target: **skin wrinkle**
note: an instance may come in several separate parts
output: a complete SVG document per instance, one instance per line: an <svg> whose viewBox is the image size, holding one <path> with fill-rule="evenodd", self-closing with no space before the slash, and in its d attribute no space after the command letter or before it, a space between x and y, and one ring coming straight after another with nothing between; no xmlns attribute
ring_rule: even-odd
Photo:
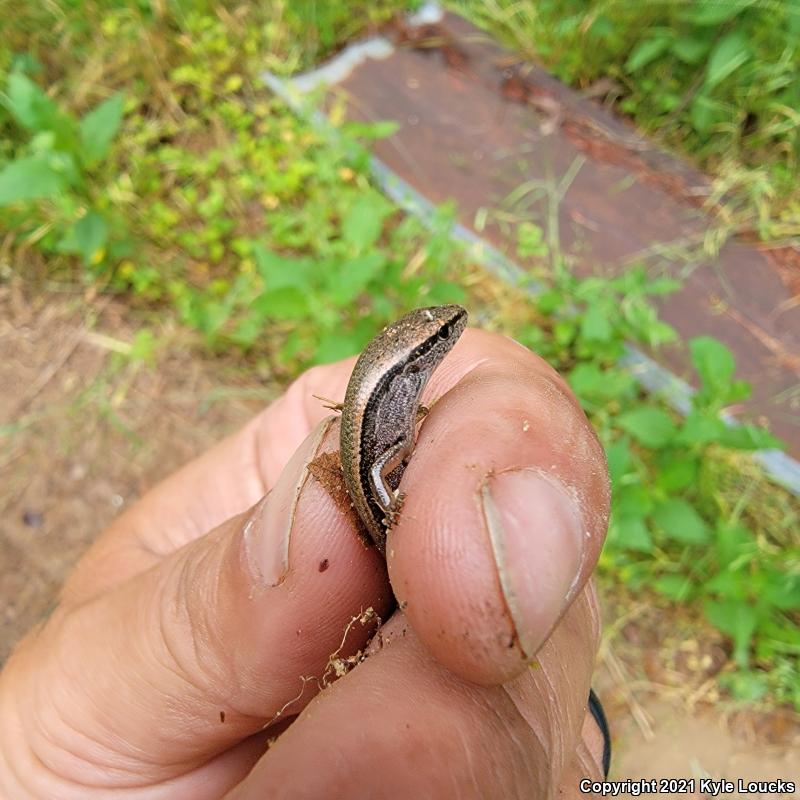
<svg viewBox="0 0 800 800"><path fill-rule="evenodd" d="M602 766L591 753L582 737L578 744L576 750L576 757L584 775L596 779L602 779L603 773Z"/></svg>
<svg viewBox="0 0 800 800"><path fill-rule="evenodd" d="M494 715L498 721L505 729L508 736L515 746L520 757L521 763L526 763L526 758L529 749L527 742L523 742L521 738L516 731L516 725L511 724L511 721L501 717L497 710L493 708ZM520 711L519 707L513 696L508 692L507 688L504 684L501 689L517 713L517 719L521 721L525 730L536 737L524 715Z"/></svg>
<svg viewBox="0 0 800 800"><path fill-rule="evenodd" d="M564 759L564 740L557 729L560 714L556 705L556 693L553 689L552 680L550 674L545 667L546 657L540 652L539 667L535 674L536 683L539 688L539 693L545 700L543 707L546 715L541 724L545 750L551 760L563 767Z"/></svg>
<svg viewBox="0 0 800 800"><path fill-rule="evenodd" d="M3 775L9 776L15 781L15 785L11 787L14 793L13 796L22 799L24 796L17 791L25 791L24 799L33 797L27 790L22 781L22 776L20 772L22 768L22 761L12 759L6 760L4 754L9 749L3 746L0 750L0 767L3 767Z"/></svg>
<svg viewBox="0 0 800 800"><path fill-rule="evenodd" d="M226 650L217 646L208 646L214 639L219 644L222 639L213 636L214 626L209 623L209 614L218 605L219 571L212 570L210 597L205 597L204 602L192 603L196 599L194 590L198 583L194 578L199 566L203 566L205 561L212 556L208 550L197 564L193 561L184 561L181 565L175 588L174 607L180 611L178 615L186 620L186 626L165 625L162 617L161 624L161 638L169 638L171 629L181 633L188 628L189 644L188 659L178 659L178 666L186 683L193 687L200 696L206 695L217 686L231 686L234 674L222 657ZM175 655L175 648L170 648L170 652Z"/></svg>
<svg viewBox="0 0 800 800"><path fill-rule="evenodd" d="M160 561L174 551L170 542L164 541L161 542L162 546L158 547L155 542L150 542L145 533L143 527L137 526L133 530L133 540L140 551L146 555L151 556L154 561Z"/></svg>
<svg viewBox="0 0 800 800"><path fill-rule="evenodd" d="M55 732L52 722L45 719L42 714L38 714L35 721L39 724L30 729L33 740L30 750L36 761L52 776L66 779L67 775L63 768L56 766L60 755L66 755L66 761L71 760L84 766L101 765L108 770L118 770L123 774L128 774L125 767L112 766L115 754L108 742L100 740L101 733L96 737L91 736L71 723L72 714L64 711L59 701L63 696L51 696L51 686L56 685L48 680L36 680L37 674L33 673L32 678L39 700L33 707L42 710L49 709L63 729ZM78 736L89 743L90 748L96 756L90 760L79 754L75 748L75 740ZM47 760L39 754L36 744L37 740L47 744L53 752L53 758ZM102 754L105 764L98 761ZM30 714L25 714L24 719L31 719ZM42 751L46 751L48 747L41 747Z"/></svg>
<svg viewBox="0 0 800 800"><path fill-rule="evenodd" d="M554 660L550 666L546 662L542 666L542 673L546 680L550 699L551 721L551 729L554 733L552 756L562 769L566 761L570 746L573 740L569 716L566 712L568 705L564 702L559 689L559 681L557 676L567 676L568 681L569 670Z"/></svg>
<svg viewBox="0 0 800 800"><path fill-rule="evenodd" d="M9 763L13 773L20 785L26 786L22 771L26 756L29 763L39 766L40 773L35 770L28 770L27 773L39 776L42 772L46 778L52 774L48 766L38 754L35 741L40 738L47 742L50 737L45 732L41 714L37 714L33 721L30 714L24 714L19 706L15 704L16 716L20 723L19 727L22 732L26 729L25 721L39 722L38 726L34 724L30 735L18 737L13 741L22 743L25 753L20 757L11 759ZM24 641L22 646L12 655L12 659L26 656L29 648L24 647L29 643ZM38 703L33 705L34 710L44 708ZM17 699L20 695L11 694L12 702Z"/></svg>
<svg viewBox="0 0 800 800"><path fill-rule="evenodd" d="M182 608L187 618L189 614L184 592L191 582L187 581L186 586L182 586L190 565L185 562L181 565L178 580L170 592L173 596L169 603L159 602L158 596L155 599L155 617L159 635L155 641L161 644L168 659L160 659L161 666L175 676L182 683L199 693L203 690L201 686L194 678L192 670L188 668L185 656L180 652L184 649L181 642L177 641L185 632L183 626L176 626L172 617L178 615L176 611ZM203 670L198 662L197 631L189 624L190 651L194 654L194 665L202 674ZM156 595L164 595L164 587L160 586ZM212 681L207 681L207 686L216 685L213 677Z"/></svg>
<svg viewBox="0 0 800 800"><path fill-rule="evenodd" d="M475 796L479 796L480 788L480 783L475 768L475 764L472 755L472 748L466 733L460 725L456 729L459 735L459 741L466 760L465 771L470 775L470 783L475 792ZM455 771L448 771L451 778L451 785L453 792L452 796L456 796L459 788L457 782Z"/></svg>
<svg viewBox="0 0 800 800"><path fill-rule="evenodd" d="M190 636L193 642L192 649L195 655L195 667L206 675L205 683L198 681L170 641L174 638L168 633L173 627L165 623L163 613L158 613L158 622L160 635L156 641L164 647L164 653L153 653L162 669L176 677L181 685L192 690L178 706L170 700L170 693L164 696L165 706L179 712L185 721L187 732L195 726L204 731L208 721L194 713L195 703L193 699L199 697L208 700L209 705L214 705L214 696L217 695L217 705L227 701L227 692L215 692L215 686L229 686L228 670L224 670L219 677L202 666L202 660L197 657L194 627L190 626ZM206 759L193 756L166 762L160 758L152 759L148 762L150 766L161 768L184 767L194 769ZM150 691L153 695L164 694L163 680L157 684L143 676L149 684ZM165 652L168 658L162 658ZM144 758L140 755L140 762ZM165 608L161 603L160 608Z"/></svg>
<svg viewBox="0 0 800 800"><path fill-rule="evenodd" d="M529 764L531 749L528 737L538 739L525 716L521 712L516 699L508 690L508 686L499 686L495 691L501 692L507 701L502 714L494 695L494 691L478 692L477 696L482 710L481 717L485 716L492 721L500 736L491 738L492 743L501 738L504 743L497 757L517 764ZM514 789L521 789L526 776L535 780L534 776L524 771L512 768L509 773L513 778ZM508 797L527 796L531 786L525 781L524 792L503 795ZM513 745L513 751L510 753L506 745L510 741ZM512 709L513 715L509 716L504 712ZM481 745L480 741L472 744ZM480 786L478 781L475 785Z"/></svg>
<svg viewBox="0 0 800 800"><path fill-rule="evenodd" d="M530 748L527 743L522 742L516 730L515 720L521 723L524 729L530 733L538 742L544 753L548 752L547 748L542 739L541 731L531 724L532 720L523 712L521 705L530 699L520 682L530 681L530 673L523 674L520 678L509 684L502 685L498 688L508 698L508 704L515 712L515 718L509 718L501 714L497 705L488 695L483 704L483 708L496 722L511 740L522 757L522 763L527 763ZM555 778L557 774L554 770L553 775L553 784L550 788L554 790ZM538 719L534 715L534 720Z"/></svg>
<svg viewBox="0 0 800 800"><path fill-rule="evenodd" d="M231 697L230 687L241 689L242 683L241 676L236 667L236 659L231 659L224 629L215 623L217 610L222 604L225 598L224 594L221 590L222 576L222 571L218 569L213 571L213 580L212 603L207 598L199 597L196 605L204 609L203 617L207 640L211 643L210 652L217 654L222 677L220 686L224 687L224 691L220 699ZM232 554L231 541L224 545L226 550L222 563L222 569L228 569ZM238 544L242 541L238 535L232 540ZM194 585L194 594L197 595L197 585ZM212 608L215 616L211 617ZM191 605L189 611L191 617Z"/></svg>
<svg viewBox="0 0 800 800"><path fill-rule="evenodd" d="M582 778L592 776L593 773L586 774L580 761L576 753L562 773L559 779L559 787L558 796L567 800L585 800L585 798L593 798L599 796L594 793L585 794L580 792L579 783ZM602 780L602 772L595 777Z"/></svg>
<svg viewBox="0 0 800 800"><path fill-rule="evenodd" d="M218 705L236 713L243 719L259 721L263 718L237 707L232 700L242 692L245 681L235 667L235 660L230 661L222 656L228 655L223 639L213 634L217 627L209 622L208 612L217 607L220 576L219 570L211 570L214 590L210 602L208 597L197 598L200 602L193 602L197 586L206 584L197 580L192 568L197 566L193 561L182 564L180 583L185 583L185 588L176 587L176 598L188 598L188 602L177 601L176 607L183 607L185 618L192 621L187 626L191 636L192 664L196 669L190 669L176 654L174 648L168 647L174 665L163 664L181 680L194 688L198 694L209 701L204 705ZM216 663L210 666L202 655L205 651L217 655ZM186 721L195 720L204 726L208 723L206 719L190 713ZM201 565L215 554L211 548L200 561ZM202 613L203 623L192 612L192 608L199 608ZM162 638L168 646L164 622L161 621ZM210 647L199 645L201 640L214 643ZM203 681L197 681L196 671L205 676ZM166 631L172 626L166 625Z"/></svg>
<svg viewBox="0 0 800 800"><path fill-rule="evenodd" d="M514 694L510 692L507 686L502 686L503 690L509 698L519 714L523 719L529 731L538 744L541 751L546 756L548 753L548 743L545 739L541 726L532 724L530 719L523 715Z"/></svg>
<svg viewBox="0 0 800 800"><path fill-rule="evenodd" d="M562 636L566 641L558 644L548 641L540 653L540 669L534 670L531 674L539 692L547 701L539 710L545 712L547 724L537 725L542 721L535 715L531 721L533 727L539 727L546 751L561 769L555 769L554 773L559 774L565 765L567 749L565 741L574 741L578 733L570 724L570 715L563 716L568 707L565 702L569 696L569 686L571 674L563 658L559 658L560 649L565 647L569 652L576 649L569 644L571 640L582 641L583 625L578 624L583 618L580 610L587 595L583 593L562 623L565 627ZM545 732L561 732L563 736L545 737ZM553 691L554 681L557 686L563 686L564 692ZM555 676L561 674L560 683ZM578 691L584 691L582 686ZM566 699L560 695L567 695Z"/></svg>
<svg viewBox="0 0 800 800"><path fill-rule="evenodd" d="M488 758L494 764L508 764L510 769L500 771L508 777L502 785L504 797L527 796L527 791L523 794L518 791L524 778L522 771L517 768L519 764L527 764L530 753L530 741L523 741L525 737L524 731L532 735L523 716L518 713L509 719L500 713L493 690L482 691L478 689L474 697L481 712L477 716L481 719L486 719L487 723L483 730L485 735L479 739L474 736L467 739L463 733L465 726L457 726L462 735L461 740L464 744L465 756L470 765L474 764L474 751L477 749L483 759ZM472 796L487 796L481 792L481 783L478 773L471 769L472 784L476 791ZM459 769L451 771L454 789L462 788L456 780L456 773L461 774L463 761L458 760ZM516 706L501 686L498 691L503 692L508 700L507 706L516 711ZM487 755L485 751L487 737L489 747L497 750L496 755ZM509 751L508 743L513 744L513 748ZM530 788L526 781L526 791ZM459 796L454 793L448 796ZM475 714L474 708L471 713Z"/></svg>
<svg viewBox="0 0 800 800"><path fill-rule="evenodd" d="M589 580L585 587L585 608L596 652L600 647L602 635L602 624L601 613L595 580Z"/></svg>
<svg viewBox="0 0 800 800"><path fill-rule="evenodd" d="M88 783L78 778L74 774L65 772L43 758L28 736L22 740L28 743L26 750L32 762L38 765L37 784L55 782L73 789L76 785L82 789L100 789L100 783ZM47 732L48 726L41 719L38 728L38 737L33 733L33 743L38 738L45 742L49 742L56 750L88 766L101 766L97 761L88 761ZM73 737L67 737L68 741L73 741L76 734L95 746L98 756L101 751L110 752L110 747L85 733L72 725L61 711L58 703L54 702L47 705L56 715L66 731L71 731ZM103 766L106 773L110 771L128 775L129 771L121 767L112 767L110 762ZM52 787L48 786L45 795L31 787L32 797L52 796ZM19 773L15 773L20 783L25 786ZM30 715L25 714L21 719L30 719ZM13 763L22 763L21 759ZM80 796L86 796L83 791ZM38 704L41 709L44 705Z"/></svg>
<svg viewBox="0 0 800 800"><path fill-rule="evenodd" d="M120 646L110 656L111 664L101 663L96 666L106 670L98 672L100 690L107 697L109 692L104 687L113 685L113 674L116 669L121 676L127 672L129 680L120 683L122 706L116 709L119 724L114 726L117 736L125 738L125 731L131 731L129 739L139 745L135 753L144 771L143 779L153 781L150 789L133 793L140 800L145 797L202 797L209 800L222 794L208 794L209 781L225 782L223 792L233 786L236 780L242 780L249 769L241 770L241 762L231 755L236 745L218 757L211 755L212 759L188 774L176 775L159 782L145 762L154 754L151 742L140 739L135 726L132 728L125 717L125 707L131 712L128 716L136 719L143 717L130 703L138 704L146 712L142 722L146 725L150 714L154 719L160 719L159 698L174 696L172 705L164 705L163 726L161 726L155 748L162 748L161 761L171 756L177 761L175 748L179 748L178 755L188 744L198 748L194 752L203 753L203 758L208 758L213 742L221 740L218 738L220 729L228 731L232 726L211 726L218 712L209 701L213 700L214 688L200 685L187 692L182 685L177 686L173 675L185 680L186 676L181 676L179 666L191 667L193 661L201 662L207 645L219 660L203 663L200 668L193 670L190 679L206 669L212 675L220 675L221 682L237 686L236 694L242 692L240 699L256 708L260 697L272 697L277 703L281 699L275 696L288 679L287 665L292 673L297 666L297 674L301 674L305 664L315 663L318 654L311 642L318 634L300 636L297 642L294 641L294 625L302 627L307 635L309 611L322 604L322 609L318 609L326 619L339 623L336 607L341 608L341 602L336 605L335 598L342 596L341 576L354 574L358 584L368 588L369 597L385 594L385 585L371 574L381 566L365 560L368 572L365 569L352 570L352 564L361 565L361 555L352 546L343 547L338 560L331 543L334 539L319 539L318 530L328 530L332 515L312 514L306 519L314 535L304 539L296 535L292 557L298 559L298 579L284 587L292 600L287 604L288 614L273 624L264 619L264 629L252 627L261 623L248 619L246 602L236 593L229 605L224 597L220 596L228 587L228 580L236 580L236 565L231 556L226 562L225 569L229 571L215 576L208 571L214 566L214 553L221 552L210 546L195 551L197 559L194 570L176 565L164 589L165 594L180 593L180 584L201 599L201 607L195 616L191 597L186 598L184 605L172 598L174 607L166 609L162 618L164 625L168 625L174 615L177 622L191 617L190 631L172 631L177 640L169 642L178 657L173 664L164 643L152 640L130 641L130 637L120 636L117 642ZM191 509L196 497L199 499L189 522L193 520L196 524L199 515L220 515L219 500L227 510L244 504L247 495L260 479L262 485L270 483L272 469L277 470L286 453L285 448L298 433L298 426L304 425L303 417L284 397L279 406L283 415L287 416L288 425L283 426L266 412L247 432L230 438L229 444L218 451L220 457L207 459L184 474L192 480L172 483L169 488L177 491L156 493L154 506L157 513L147 511L147 503L143 506L143 512L133 514L126 523L115 531L116 537L108 537L103 547L97 549L101 557L94 562L94 568L83 576L91 586L98 585L106 592L118 575L125 581L133 573L125 571L124 558L133 540L130 529L137 527L137 534L146 522L152 542L181 539L181 534L169 535L176 527L170 527L170 515L180 523L188 520L184 508ZM502 702L488 719L478 708L470 711L467 703L465 712L473 724L458 729L460 740L451 753L465 766L461 785L454 773L443 774L438 782L434 768L426 780L443 795L454 786L468 793L471 786L480 785L482 765L485 770L496 767L499 783L495 793L492 792L492 784L488 782L490 773L484 772L484 797L515 797L529 796L533 787L533 795L539 798L550 796L551 786L544 786L545 780L550 784L552 776L548 774L553 761L541 758L541 738L530 723L525 723L522 711L530 706L529 712L532 719L553 726L554 721L579 727L578 717L584 718L586 694L570 692L568 683L561 692L551 682L570 677L547 663L544 672L547 674L538 677L538 685L532 677L527 680L528 701L523 694L506 716L501 712ZM461 606L462 616L440 622L443 629L451 635L439 639L440 646L452 644L457 648L469 648L473 644L485 651L488 663L493 655L497 657L497 647L500 644L496 636L490 641L489 634L498 627L499 604L484 596L479 602L470 602L469 591L459 592L457 584L446 593L440 593L440 600ZM590 629L595 626L594 608L584 609L592 613L589 620L580 625L566 621L566 633L557 633L556 638L560 642L566 641L565 647L553 645L542 655L553 659L558 655L561 662L569 662L577 672L588 668ZM420 697L420 702L424 703L419 719L423 723L413 732L415 743L412 744L412 751L424 756L427 747L446 753L446 749L438 748L429 733L438 729L446 732L449 722L448 715L458 703L449 702L446 695L435 716L425 714L424 707L435 706L442 697L436 686L426 695L433 703L425 703L425 697ZM532 376L549 375L549 371L537 364L535 369L526 368L522 361L516 357L522 352L519 345L514 345L511 359L508 355L511 349L510 343L502 344L497 337L481 339L474 331L471 341L479 346L474 349L484 353L496 348L500 359L505 357L510 366L502 374L512 374L517 382L516 391L523 394L531 391ZM132 638L139 638L146 621L141 618L146 615L152 596L152 582L139 576L122 599L136 600L138 607L119 603L115 609L124 611L124 620L136 622ZM383 785L379 773L375 774L383 763L391 769L391 758L394 752L391 738L384 742L384 753L377 753L374 762L364 764L362 779L366 781L365 789L374 788L379 793ZM476 580L485 582L491 575L476 557L462 565L446 565L453 577L462 579L462 589L468 589ZM592 469L590 464L577 463L573 480L579 484L585 483L597 503L605 489L601 484L601 468ZM292 402L299 406L301 401L306 420L318 420L319 402L310 398L311 381L299 381L292 394ZM338 368L342 381L337 376L337 371L329 367L312 372L313 379L321 385L312 387L321 395L338 397L331 385L344 384L344 375L341 365ZM319 578L316 569L319 559L314 560L314 546L324 541L325 557L332 557L331 564L339 568L342 564L342 556L346 555L351 572L338 572L332 569L324 578ZM422 680L414 680L410 685L425 694L425 676L431 674L431 669L439 666L435 660L440 653L432 646L433 659L426 650L415 654L418 660L417 671L422 673ZM96 631L95 640L100 636L114 609L105 606L107 613L95 613L104 610L99 597L92 614L81 614L84 632L93 623ZM351 712L358 713L358 708L352 704L341 706L333 717L328 716L326 729L329 737L334 737L330 755L335 755L336 736L343 733L341 720ZM578 439L581 423L573 415L569 407L564 407L563 400L551 400L562 404L562 418L557 430L569 430L567 439L574 439L576 454L579 446ZM384 686L373 701L373 712L375 704L380 704L393 696L399 711L402 711L402 689L399 691L395 682ZM272 631L282 623L292 629L284 632L285 636L278 641L288 643L288 651L276 653L274 657L269 652ZM323 698L295 728L313 717L313 723L306 728L305 733L314 730L314 723L317 723L317 735L319 735L320 714L325 708L332 709L329 698ZM363 757L361 762L369 760L369 727L366 724L354 743L356 758ZM234 652L226 650L222 622L229 628L232 623L237 633L244 631L246 634L244 641L239 641ZM432 426L419 443L430 449L432 447L435 455L436 446L442 443L434 441L436 436L441 438L444 428ZM296 767L301 778L304 763L302 734L293 737ZM546 430L540 432L541 451L545 454L543 464L549 467L547 452L555 432ZM344 535L346 527L338 516L335 520L336 542L352 542L353 537ZM454 551L436 535L428 538L438 543L436 548L445 558L452 557ZM158 666L145 648L150 648L170 664L158 674ZM563 698L570 706L561 710L564 719L547 706ZM245 667L243 674L226 677L227 671L224 667L239 663ZM475 384L492 387L501 385L496 381L474 376ZM360 668L347 677L357 688L363 672ZM460 370L469 356L470 348L461 350L464 354L456 362ZM491 359L483 357L463 373L468 374ZM351 582L344 589L347 597L359 598ZM313 621L324 632L332 623L319 618ZM239 471L256 471L258 475L250 483L244 473L239 479ZM50 636L52 628L48 629L48 637L43 637L41 649L53 644ZM548 418L554 425L558 423L558 414L552 413L541 422L544 427ZM214 472L220 477L220 492L215 496ZM245 620L240 612L236 622L225 618L243 608ZM68 789L70 796L82 799L87 793ZM474 689L476 697L486 697L491 690ZM447 507L437 495L436 514ZM408 664L403 658L396 666L401 674ZM588 682L588 674L574 678L573 683ZM478 475L475 469L465 475L473 483ZM314 580L311 585L304 582L309 579L305 567L312 571ZM492 452L500 460L504 448L496 447ZM530 755L526 762L519 758L521 751L530 751ZM73 655L78 639L72 635L70 644ZM462 634L479 634L481 629L488 632L485 637L459 635ZM602 536L602 531L593 530L596 545ZM245 441L247 437L259 438L258 446ZM203 535L209 527L194 531L192 537ZM59 677L58 667L54 664L51 679ZM95 575L98 570L102 573L105 565L110 565L104 577ZM230 699L224 704L226 715L231 713ZM464 751L472 734L474 748ZM420 524L425 522L425 514L420 510L418 514ZM73 692L82 688L75 683L67 687ZM254 751L248 763L252 765L259 754ZM435 630L440 621L434 613L432 619ZM353 765L345 760L341 768L345 771ZM313 499L309 506L317 504L317 495L306 495ZM54 792L41 792L39 796L54 797ZM447 536L457 536L456 524ZM306 591L310 592L307 603L301 603ZM206 769L215 760L220 765L213 769ZM450 409L443 409L440 418L446 418ZM335 593L327 588L337 585L340 593ZM89 694L89 699L99 700L97 693ZM214 598L211 608L206 603L209 596ZM553 457L562 455L560 444ZM572 651L581 657L577 659L569 658ZM94 650L102 659L106 651ZM575 703L584 703L578 714ZM461 678L451 684L451 689L459 685ZM239 533L230 531L232 542ZM298 657L296 648L308 655ZM551 390L556 398L558 383ZM568 472L571 468L564 462L563 469ZM183 526L182 530L191 530L191 524ZM590 444L583 455L591 454ZM73 657L71 667L79 666ZM546 731L554 741L553 730ZM313 563L306 563L310 552ZM259 796L256 782L254 797ZM583 437L583 444L587 445L589 438ZM412 593L412 601L421 599ZM487 741L490 752L487 764ZM402 536L397 541L399 546L404 540ZM431 726L424 724L426 715ZM288 747L284 752L291 754L293 751ZM425 537L420 538L420 545L425 543ZM106 716L114 713L110 707ZM114 797L126 792L114 792ZM442 573L437 564L435 572ZM154 603L165 602L166 600L154 600ZM403 775L395 776L402 782ZM250 685L242 687L243 680ZM270 437L263 435L268 429ZM256 678L262 676L261 685ZM380 726L380 713L376 718ZM417 608L427 606L417 603ZM424 483L425 474L420 472ZM74 634L76 627L69 628ZM111 792L106 792L104 796L109 797ZM65 714L69 705L63 707ZM121 752L130 752L121 747ZM425 554L424 545L420 553ZM242 458L249 452L249 458ZM205 582L211 588L205 589ZM274 633L280 636L280 629ZM171 571L167 565L165 572ZM450 700L458 699L451 695ZM263 774L268 777L269 770Z"/></svg>
<svg viewBox="0 0 800 800"><path fill-rule="evenodd" d="M62 728L58 741L51 735L44 738L62 754L66 756L76 764L102 767L105 773L113 773L120 776L130 775L130 770L114 762L122 760L106 742L100 741L99 735L94 737L77 728L63 712L58 703L52 703L51 708ZM86 745L79 746L78 739L88 742L89 746L85 751L94 753L90 761L80 753L78 749L83 749ZM46 765L51 774L60 778L66 778L61 769L56 769L52 762ZM96 789L104 784L97 782L91 784L79 780L81 786L91 786ZM40 763L45 764L45 760L39 756ZM75 779L70 775L69 780Z"/></svg>

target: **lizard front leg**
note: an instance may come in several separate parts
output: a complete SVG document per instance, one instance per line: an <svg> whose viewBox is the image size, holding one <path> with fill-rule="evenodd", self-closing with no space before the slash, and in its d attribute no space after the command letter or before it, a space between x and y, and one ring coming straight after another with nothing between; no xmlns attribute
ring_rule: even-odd
<svg viewBox="0 0 800 800"><path fill-rule="evenodd" d="M387 481L388 475L405 462L412 449L405 439L401 439L379 456L373 464L370 470L370 486L374 500L385 514L384 523L390 528L395 522L402 506L403 495L393 490Z"/></svg>

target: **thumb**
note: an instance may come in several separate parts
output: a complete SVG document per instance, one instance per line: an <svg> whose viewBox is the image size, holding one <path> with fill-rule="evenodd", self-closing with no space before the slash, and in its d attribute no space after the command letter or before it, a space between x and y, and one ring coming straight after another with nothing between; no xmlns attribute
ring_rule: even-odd
<svg viewBox="0 0 800 800"><path fill-rule="evenodd" d="M384 567L374 548L366 549L353 531L352 522L317 481L308 479L308 464L322 453L337 449L337 426L327 419L309 436L287 465L273 490L251 509L187 545L151 569L78 606L58 608L45 626L22 645L3 673L0 696L16 700L19 736L0 745L24 774L26 762L43 764L68 784L138 787L197 774L213 757L273 722L298 712L316 692L332 653L360 648L369 636L369 626L349 624L368 606L385 616L393 602ZM224 783L245 773L253 761L250 754L244 762L229 761L219 778ZM175 785L174 796L184 796L189 787Z"/></svg>

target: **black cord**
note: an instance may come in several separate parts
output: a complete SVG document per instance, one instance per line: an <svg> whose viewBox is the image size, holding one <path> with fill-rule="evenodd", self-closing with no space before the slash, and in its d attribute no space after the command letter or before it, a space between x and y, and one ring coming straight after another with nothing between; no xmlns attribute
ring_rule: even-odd
<svg viewBox="0 0 800 800"><path fill-rule="evenodd" d="M593 689L590 689L588 704L589 709L602 734L604 743L602 760L604 775L607 779L609 771L611 756L611 738L610 731L607 719L601 703Z"/></svg>

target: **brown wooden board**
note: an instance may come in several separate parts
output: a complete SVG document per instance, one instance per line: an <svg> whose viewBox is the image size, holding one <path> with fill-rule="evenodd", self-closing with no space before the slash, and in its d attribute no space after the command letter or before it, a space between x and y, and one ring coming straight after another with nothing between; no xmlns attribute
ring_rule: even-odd
<svg viewBox="0 0 800 800"><path fill-rule="evenodd" d="M335 91L346 93L349 118L365 121L396 120L400 127L395 135L376 144L375 155L427 199L436 203L455 199L462 224L471 226L479 209L503 208L512 192L525 185L529 189L512 209L551 231L556 220L559 246L572 257L578 274L617 274L637 262L646 263L652 272L683 277L683 288L660 303L661 317L676 328L684 340L703 333L717 337L735 352L740 376L753 384L753 397L744 407L730 410L736 415L761 421L788 443L791 456L800 457L800 303L790 280L783 278L767 252L743 241L729 240L715 257L704 252L703 239L716 223L701 207L711 191L708 180L693 168L652 146L602 106L577 94L535 65L522 64L483 33L456 15L446 14L440 24L394 31L396 50L389 58L365 61L339 83ZM678 375L691 379L687 350L683 344L658 353L658 361ZM511 251L499 226L489 224L481 234L502 250ZM557 187L572 173L561 197L554 199Z"/></svg>

